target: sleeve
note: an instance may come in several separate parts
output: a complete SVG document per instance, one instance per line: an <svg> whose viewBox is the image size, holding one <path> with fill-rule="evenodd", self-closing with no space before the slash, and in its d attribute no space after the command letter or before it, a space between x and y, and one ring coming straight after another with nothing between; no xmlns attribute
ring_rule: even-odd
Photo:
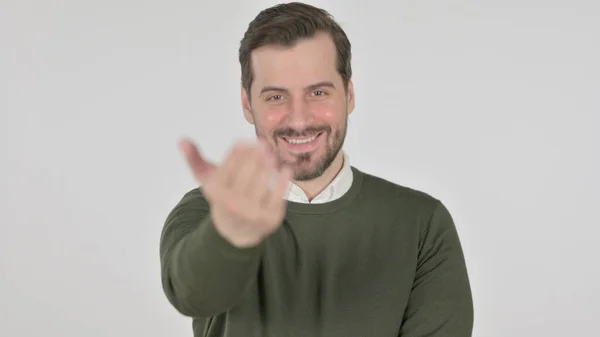
<svg viewBox="0 0 600 337"><path fill-rule="evenodd" d="M187 193L168 215L161 234L160 245L161 279L164 292L168 300L182 315L193 317L206 317L215 316L226 311L237 304L255 278L259 266L261 245L249 248L236 248L220 235L213 225L208 204L199 190L196 189Z"/></svg>
<svg viewBox="0 0 600 337"><path fill-rule="evenodd" d="M452 218L446 207L439 200L436 207L426 224L420 231L418 260L415 277L407 308L405 312L399 336L404 337L468 337L472 336L474 313L472 294L464 256L459 237Z"/></svg>

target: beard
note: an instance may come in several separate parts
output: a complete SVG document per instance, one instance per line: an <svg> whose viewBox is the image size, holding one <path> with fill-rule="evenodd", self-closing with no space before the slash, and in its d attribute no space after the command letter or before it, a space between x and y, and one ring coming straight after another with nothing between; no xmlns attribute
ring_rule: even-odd
<svg viewBox="0 0 600 337"><path fill-rule="evenodd" d="M293 179L297 181L306 181L315 179L323 175L333 162L343 147L347 131L347 115L340 129L333 131L330 126L310 127L303 130L297 130L289 128L275 129L272 138L276 145L279 137L288 136L304 136L318 133L322 133L321 137L327 137L325 144L325 154L318 158L316 153L305 153L294 155L295 159L295 163L288 163L284 160L283 155L279 153L278 158L280 165L289 165L293 168L294 174ZM256 136L260 138L265 138L256 125L255 125Z"/></svg>
<svg viewBox="0 0 600 337"><path fill-rule="evenodd" d="M334 161L343 146L346 133L347 121L345 121L343 128L336 130L335 132L327 131L322 135L328 137L326 144L325 154L320 158L314 158L318 154L308 153L303 153L295 156L296 160L293 167L294 169L294 180L299 181L306 181L315 179L324 174ZM311 163L316 160L316 165L312 167ZM331 137L331 143L328 141Z"/></svg>

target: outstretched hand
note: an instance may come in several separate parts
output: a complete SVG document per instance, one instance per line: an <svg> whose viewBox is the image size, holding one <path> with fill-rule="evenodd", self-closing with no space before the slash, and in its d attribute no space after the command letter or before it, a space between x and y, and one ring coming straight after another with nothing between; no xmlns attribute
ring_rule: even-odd
<svg viewBox="0 0 600 337"><path fill-rule="evenodd" d="M210 176L216 168L216 165L212 163L207 161L200 153L196 145L191 141L187 139L181 139L178 144L179 149L182 151L193 174L196 181L200 184L209 179Z"/></svg>
<svg viewBox="0 0 600 337"><path fill-rule="evenodd" d="M223 163L218 166L206 160L200 153L196 145L191 141L184 139L179 142L179 147L184 154L188 164L194 176L210 206L213 223L218 232L233 245L242 248L258 245L265 238L277 229L281 224L285 215L287 202L285 199L288 183L292 176L292 170L288 167L278 167L278 162L276 157L270 150L267 144L261 141L246 143L238 143L231 148Z"/></svg>

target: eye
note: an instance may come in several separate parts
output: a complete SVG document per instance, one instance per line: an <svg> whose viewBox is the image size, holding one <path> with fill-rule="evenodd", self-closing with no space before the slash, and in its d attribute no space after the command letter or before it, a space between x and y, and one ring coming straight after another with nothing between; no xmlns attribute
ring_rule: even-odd
<svg viewBox="0 0 600 337"><path fill-rule="evenodd" d="M315 90L314 92L313 90L313 95L316 96L320 96L325 95L325 92L321 90Z"/></svg>
<svg viewBox="0 0 600 337"><path fill-rule="evenodd" d="M278 94L274 95L273 95L267 98L267 101L277 101L283 99L283 96Z"/></svg>

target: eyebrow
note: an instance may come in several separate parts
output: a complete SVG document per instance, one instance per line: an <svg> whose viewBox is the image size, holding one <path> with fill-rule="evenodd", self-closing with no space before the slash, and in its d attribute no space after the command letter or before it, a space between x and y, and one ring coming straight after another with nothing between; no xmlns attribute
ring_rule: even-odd
<svg viewBox="0 0 600 337"><path fill-rule="evenodd" d="M335 88L335 86L332 82L328 81L322 81L308 86L304 89L307 91L315 90L315 89L323 87ZM260 93L271 91L288 92L289 90L285 88L281 87L273 86L265 86L267 87L263 87Z"/></svg>

